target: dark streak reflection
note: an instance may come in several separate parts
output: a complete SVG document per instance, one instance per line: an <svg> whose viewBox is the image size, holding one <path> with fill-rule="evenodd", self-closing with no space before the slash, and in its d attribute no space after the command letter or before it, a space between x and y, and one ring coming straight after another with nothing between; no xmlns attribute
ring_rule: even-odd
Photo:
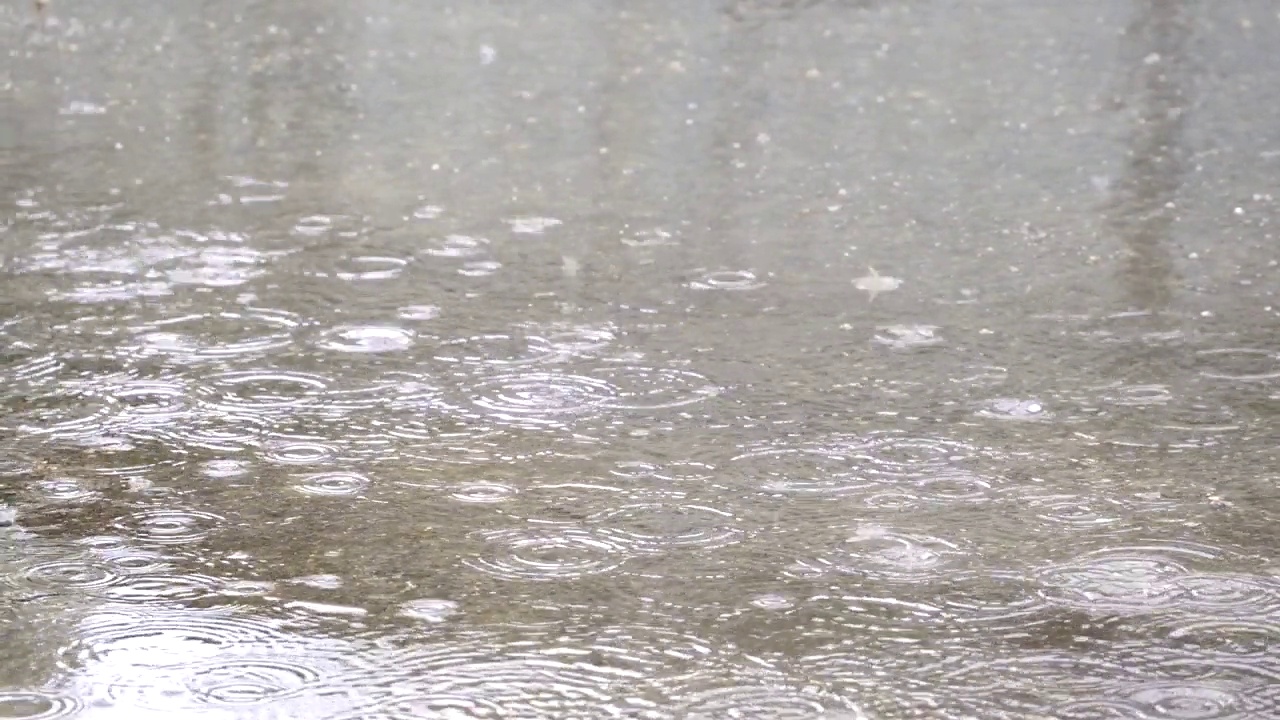
<svg viewBox="0 0 1280 720"><path fill-rule="evenodd" d="M1126 29L1124 50L1134 69L1123 93L1133 102L1134 124L1128 143L1130 153L1123 173L1116 185L1106 211L1108 223L1124 242L1130 254L1121 269L1121 279L1132 304L1144 309L1157 309L1170 303L1174 268L1166 242L1178 212L1174 205L1186 169L1187 151L1182 145L1188 100L1185 90L1188 63L1187 48L1191 27L1181 4L1154 0L1139 2L1137 19Z"/></svg>

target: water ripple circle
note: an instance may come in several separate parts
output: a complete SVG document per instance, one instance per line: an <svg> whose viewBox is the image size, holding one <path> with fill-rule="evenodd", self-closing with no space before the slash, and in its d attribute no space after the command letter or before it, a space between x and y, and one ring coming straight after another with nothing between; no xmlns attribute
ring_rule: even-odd
<svg viewBox="0 0 1280 720"><path fill-rule="evenodd" d="M970 555L960 544L940 538L900 532L877 525L868 524L858 527L839 549L812 560L802 560L794 564L786 573L800 578L814 578L832 574L860 576L886 581L917 582L932 578L955 569L954 565Z"/></svg>
<svg viewBox="0 0 1280 720"><path fill-rule="evenodd" d="M194 698L203 704L232 707L250 705L277 700L296 694L320 680L321 674L309 666L285 658L275 657L230 657L186 668L186 685Z"/></svg>
<svg viewBox="0 0 1280 720"><path fill-rule="evenodd" d="M436 350L435 358L446 363L476 367L506 367L545 363L561 358L565 354L547 339L537 335L483 334L451 340L444 343Z"/></svg>
<svg viewBox="0 0 1280 720"><path fill-rule="evenodd" d="M79 623L74 639L60 654L59 665L65 669L73 670L97 661L118 659L126 666L131 659L154 663L156 655L172 657L173 653L182 653L188 662L213 659L233 648L251 645L274 646L288 637L265 620L251 615L221 611L193 611L189 609L174 610L158 607L152 611L134 607L128 610L93 613Z"/></svg>
<svg viewBox="0 0 1280 720"><path fill-rule="evenodd" d="M1223 720L1241 717L1248 709L1249 702L1240 692L1205 684L1179 683L1156 683L1146 685L1131 693L1128 699L1144 712L1144 717L1172 718L1178 720Z"/></svg>
<svg viewBox="0 0 1280 720"><path fill-rule="evenodd" d="M593 373L594 377L601 378L616 389L616 397L608 403L609 407L624 410L648 411L681 407L705 401L721 394L722 389L704 376L695 372L673 368L649 367L632 365L612 368L604 368Z"/></svg>
<svg viewBox="0 0 1280 720"><path fill-rule="evenodd" d="M517 494L518 490L510 485L494 482L473 482L459 485L453 488L450 494L454 499L461 502L483 504L504 502Z"/></svg>
<svg viewBox="0 0 1280 720"><path fill-rule="evenodd" d="M869 478L849 455L810 446L790 447L771 444L749 450L732 458L731 462L739 474L745 474L765 492L832 495L863 491L876 485L877 481Z"/></svg>
<svg viewBox="0 0 1280 720"><path fill-rule="evenodd" d="M614 538L630 550L647 553L659 553L669 550L694 548L713 549L741 542L746 532L732 524L734 517L731 513L706 506L670 503L641 503L621 507L596 514L589 518L601 534Z"/></svg>
<svg viewBox="0 0 1280 720"><path fill-rule="evenodd" d="M331 445L316 441L301 441L277 441L271 444L263 453L264 459L277 464L290 465L311 465L327 463L337 455L337 449Z"/></svg>
<svg viewBox="0 0 1280 720"><path fill-rule="evenodd" d="M771 720L807 720L818 717L827 717L831 711L843 710L857 713L857 708L846 699L811 689L762 684L758 685L740 685L695 691L684 698L678 716L686 720L726 720L730 718L767 718ZM863 716L855 714L849 717L859 718Z"/></svg>
<svg viewBox="0 0 1280 720"><path fill-rule="evenodd" d="M1038 575L1041 596L1052 604L1094 611L1109 611L1122 612L1149 611L1176 603L1179 593L1174 583L1189 573L1187 567L1169 557L1167 553L1144 548L1124 548L1097 551L1067 563L1051 565L1043 569Z"/></svg>
<svg viewBox="0 0 1280 720"><path fill-rule="evenodd" d="M716 271L698 270L698 276L689 282L689 287L700 290L718 290L743 291L757 289L764 286L764 282L758 279L754 272L747 270L724 270Z"/></svg>
<svg viewBox="0 0 1280 720"><path fill-rule="evenodd" d="M931 436L914 436L891 433L875 434L846 443L833 443L830 449L834 452L848 453L865 461L869 475L888 479L918 479L954 469L981 456L984 452L977 447L961 441Z"/></svg>
<svg viewBox="0 0 1280 720"><path fill-rule="evenodd" d="M137 604L187 602L209 598L219 594L223 588L223 582L217 578L199 574L141 573L125 577L122 581L114 584L102 593L105 598L116 602Z"/></svg>
<svg viewBox="0 0 1280 720"><path fill-rule="evenodd" d="M221 390L217 406L233 412L247 413L295 407L312 403L327 390L331 383L329 379L319 375L283 371L250 370L222 373L211 377L211 387Z"/></svg>
<svg viewBox="0 0 1280 720"><path fill-rule="evenodd" d="M41 588L50 589L60 588L84 590L106 588L121 581L122 577L107 564L90 561L62 560L51 560L34 564L22 570L21 577L25 583Z"/></svg>
<svg viewBox="0 0 1280 720"><path fill-rule="evenodd" d="M611 539L583 530L567 528L561 529L521 530L514 529L480 533L490 548L482 556L464 559L463 564L475 570L504 580L547 581L560 581L609 572L619 567L627 559L624 549Z"/></svg>
<svg viewBox="0 0 1280 720"><path fill-rule="evenodd" d="M438 692L415 693L409 696L398 696L327 716L322 720L421 720L427 718L438 718L442 720L454 718L479 720L510 717L508 703L502 703L465 693L458 693L442 690Z"/></svg>
<svg viewBox="0 0 1280 720"><path fill-rule="evenodd" d="M351 496L358 495L370 485L370 479L363 475L352 472L336 471L332 472L317 473L304 476L294 486L298 491L308 495L325 496Z"/></svg>
<svg viewBox="0 0 1280 720"><path fill-rule="evenodd" d="M189 315L152 322L133 328L140 352L145 355L166 355L180 363L197 363L238 356L263 353L286 346L291 342L293 332L300 324L300 319L293 314L277 310L255 308L200 315Z"/></svg>
<svg viewBox="0 0 1280 720"><path fill-rule="evenodd" d="M31 690L0 690L0 717L18 720L54 720L76 716L82 711L83 705L80 701L72 697Z"/></svg>
<svg viewBox="0 0 1280 720"><path fill-rule="evenodd" d="M617 390L605 381L586 376L548 372L510 373L482 380L473 390L472 403L486 414L497 419L522 424L545 425L559 425L565 420L591 413L605 407L617 394Z"/></svg>
<svg viewBox="0 0 1280 720"><path fill-rule="evenodd" d="M142 511L129 516L116 523L116 527L140 541L161 544L180 544L196 542L205 538L217 526L224 522L224 518L215 514L201 511L169 508Z"/></svg>
<svg viewBox="0 0 1280 720"><path fill-rule="evenodd" d="M1197 356L1206 361L1207 368L1200 371L1202 376L1212 379L1246 382L1256 382L1280 379L1280 353L1269 350L1238 348L1224 348L1198 351Z"/></svg>

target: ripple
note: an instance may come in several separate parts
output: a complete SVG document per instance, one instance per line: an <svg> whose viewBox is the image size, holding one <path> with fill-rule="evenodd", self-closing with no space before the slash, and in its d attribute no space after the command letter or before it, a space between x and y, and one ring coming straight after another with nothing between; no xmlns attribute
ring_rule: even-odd
<svg viewBox="0 0 1280 720"><path fill-rule="evenodd" d="M93 590L105 588L120 582L123 578L108 565L96 561L64 560L51 560L30 565L21 572L22 582L43 589L60 589Z"/></svg>
<svg viewBox="0 0 1280 720"><path fill-rule="evenodd" d="M663 464L656 464L643 461L620 461L615 464L613 469L609 471L609 475L631 481L656 480L666 483L697 483L706 481L715 477L716 466L694 461L688 461Z"/></svg>
<svg viewBox="0 0 1280 720"><path fill-rule="evenodd" d="M470 503L487 504L504 502L517 494L518 490L511 485L494 482L472 482L456 486L450 493L451 497L461 502Z"/></svg>
<svg viewBox="0 0 1280 720"><path fill-rule="evenodd" d="M976 414L982 417L1000 420L1025 421L1041 421L1051 419L1053 416L1040 401L1032 399L998 398L985 402Z"/></svg>
<svg viewBox="0 0 1280 720"><path fill-rule="evenodd" d="M1179 606L1204 612L1234 615L1246 613L1261 617L1269 616L1280 612L1280 580L1271 577L1254 575L1204 572L1188 574L1171 579L1170 584L1177 593Z"/></svg>
<svg viewBox="0 0 1280 720"><path fill-rule="evenodd" d="M305 494L320 496L352 496L361 494L370 484L370 479L363 475L352 472L335 471L306 475L292 487Z"/></svg>
<svg viewBox="0 0 1280 720"><path fill-rule="evenodd" d="M965 365L958 371L957 376L948 378L949 382L975 388L984 388L998 386L1005 382L1008 377L1008 370L1004 367L985 365Z"/></svg>
<svg viewBox="0 0 1280 720"><path fill-rule="evenodd" d="M502 263L490 260L475 260L466 262L457 270L458 274L468 277L484 277L492 275L502 268Z"/></svg>
<svg viewBox="0 0 1280 720"><path fill-rule="evenodd" d="M337 448L332 445L313 441L275 441L263 453L263 458L275 464L292 465L310 465L325 464L333 460L337 454Z"/></svg>
<svg viewBox="0 0 1280 720"><path fill-rule="evenodd" d="M542 234L548 229L561 225L562 221L556 218L535 216L519 216L504 220L510 225L512 233L521 234Z"/></svg>
<svg viewBox="0 0 1280 720"><path fill-rule="evenodd" d="M425 718L463 718L479 720L490 718L510 717L507 711L508 704L477 697L471 694L454 693L443 690L438 692L416 693L407 697L396 697L362 706L355 709L326 716L322 720L419 720Z"/></svg>
<svg viewBox="0 0 1280 720"><path fill-rule="evenodd" d="M1129 694L1128 700L1137 706L1143 714L1137 717L1175 718L1181 720L1220 720L1239 717L1249 710L1249 701L1240 693L1230 689L1214 687L1210 685L1183 683L1155 683L1143 686Z"/></svg>
<svg viewBox="0 0 1280 720"><path fill-rule="evenodd" d="M645 503L624 506L593 515L588 519L599 527L597 531L614 539L630 550L647 553L660 553L670 550L695 548L713 549L741 542L746 535L745 531L730 524L735 518L731 513L700 505L666 503Z"/></svg>
<svg viewBox="0 0 1280 720"><path fill-rule="evenodd" d="M897 349L910 349L936 346L944 342L943 338L937 334L938 326L918 324L897 324L877 327L877 333L872 337L875 343Z"/></svg>
<svg viewBox="0 0 1280 720"><path fill-rule="evenodd" d="M1207 367L1201 370L1201 376L1212 379L1247 382L1256 382L1280 379L1280 353L1270 350L1239 348L1226 348L1200 351L1196 355Z"/></svg>
<svg viewBox="0 0 1280 720"><path fill-rule="evenodd" d="M278 658L235 657L184 669L187 675L185 683L193 698L203 704L232 707L250 705L281 699L295 694L316 683L322 676L314 669L294 661Z"/></svg>
<svg viewBox="0 0 1280 720"><path fill-rule="evenodd" d="M758 595L751 599L750 604L759 608L772 611L781 611L791 609L795 607L795 603L793 599L784 595L773 593Z"/></svg>
<svg viewBox="0 0 1280 720"><path fill-rule="evenodd" d="M480 237L452 234L442 238L434 238L428 241L428 247L422 251L426 254L437 257L466 258L475 257L486 253L489 240Z"/></svg>
<svg viewBox="0 0 1280 720"><path fill-rule="evenodd" d="M615 388L616 396L607 403L609 407L622 410L648 411L680 407L698 403L719 395L723 390L704 376L691 371L669 368L628 366L595 371L593 375Z"/></svg>
<svg viewBox="0 0 1280 720"><path fill-rule="evenodd" d="M575 417L586 415L606 407L617 394L617 390L606 381L586 376L547 372L511 373L487 379L478 384L471 399L473 404L488 415L497 419L522 425L558 426Z"/></svg>
<svg viewBox="0 0 1280 720"><path fill-rule="evenodd" d="M611 540L590 532L568 528L556 530L505 530L479 533L489 546L489 550L484 556L464 559L463 564L470 568L504 580L553 581L567 580L611 571L619 567L626 559L623 549Z"/></svg>
<svg viewBox="0 0 1280 720"><path fill-rule="evenodd" d="M404 351L413 345L415 337L413 331L395 326L359 325L343 325L323 331L316 343L319 348L338 352L357 353L380 353Z"/></svg>
<svg viewBox="0 0 1280 720"><path fill-rule="evenodd" d="M1027 498L1026 503L1037 518L1061 526L1075 528L1083 528L1113 525L1122 522L1123 518L1115 514L1103 513L1097 507L1105 503L1115 505L1104 498L1060 494Z"/></svg>
<svg viewBox="0 0 1280 720"><path fill-rule="evenodd" d="M484 334L458 339L444 343L438 350L435 357L444 362L477 367L493 366L508 367L544 363L562 358L564 354L547 339L534 335Z"/></svg>
<svg viewBox="0 0 1280 720"><path fill-rule="evenodd" d="M1173 400L1173 394L1168 386L1159 384L1125 384L1117 382L1100 388L1094 389L1100 392L1100 398L1103 402L1115 405L1131 407L1147 407L1167 404Z"/></svg>
<svg viewBox="0 0 1280 720"><path fill-rule="evenodd" d="M1280 623L1271 618L1263 620L1246 618L1229 618L1225 617L1196 621L1177 625L1168 631L1167 638L1180 648L1199 658L1220 661L1250 660L1252 668L1259 672L1265 672L1274 677L1280 677L1280 655L1275 654L1275 649L1280 643Z"/></svg>
<svg viewBox="0 0 1280 720"><path fill-rule="evenodd" d="M846 443L833 443L830 452L848 453L865 461L869 475L893 480L902 479L918 479L949 471L987 454L975 446L959 441L939 437L886 434L872 435Z"/></svg>
<svg viewBox="0 0 1280 720"><path fill-rule="evenodd" d="M741 291L752 290L764 287L766 283L760 281L754 273L748 270L733 270L710 271L700 269L695 271L699 276L687 283L690 288L702 290L718 290Z"/></svg>
<svg viewBox="0 0 1280 720"><path fill-rule="evenodd" d="M294 331L301 325L300 317L285 311L261 308L187 315L155 321L130 328L139 344L139 351L145 355L163 355L183 364L265 353L291 344Z"/></svg>
<svg viewBox="0 0 1280 720"><path fill-rule="evenodd" d="M340 215L325 215L321 214L304 217L298 220L293 227L293 233L300 235L314 237L333 233L342 237L356 237L362 230L364 223L363 219L354 216Z"/></svg>
<svg viewBox="0 0 1280 720"><path fill-rule="evenodd" d="M440 316L442 311L439 306L431 305L412 305L402 307L398 309L397 314L401 319L419 321L427 321L435 319Z"/></svg>
<svg viewBox="0 0 1280 720"><path fill-rule="evenodd" d="M620 239L620 243L633 247L638 247L642 248L675 245L679 243L674 238L673 233L661 228L654 228L637 231Z"/></svg>
<svg viewBox="0 0 1280 720"><path fill-rule="evenodd" d="M835 495L866 490L875 486L876 482L868 479L857 464L849 456L815 447L781 447L766 446L735 456L731 461L740 473L744 473L765 492Z"/></svg>
<svg viewBox="0 0 1280 720"><path fill-rule="evenodd" d="M101 493L87 486L84 480L67 477L57 477L36 482L32 485L46 499L53 502L60 502L73 503L89 501L101 497Z"/></svg>
<svg viewBox="0 0 1280 720"><path fill-rule="evenodd" d="M562 357L579 357L593 355L613 344L617 337L616 329L610 324L600 325L579 325L558 324L540 329L550 349Z"/></svg>
<svg viewBox="0 0 1280 720"><path fill-rule="evenodd" d="M136 539L144 542L164 544L181 544L197 542L207 537L215 527L224 522L224 518L214 514L200 511L176 509L154 509L133 514L116 523L115 527L130 534Z"/></svg>
<svg viewBox="0 0 1280 720"><path fill-rule="evenodd" d="M831 573L869 577L880 580L913 582L928 579L952 569L953 565L970 554L957 544L940 538L899 532L876 525L862 525L845 542L846 547L813 560L797 562L788 572L793 576L805 578L821 577Z"/></svg>
<svg viewBox="0 0 1280 720"><path fill-rule="evenodd" d="M459 603L449 600L430 598L405 601L400 606L398 614L413 619L433 623L440 623L455 615L459 612Z"/></svg>
<svg viewBox="0 0 1280 720"><path fill-rule="evenodd" d="M848 711L856 714L844 716L851 719L863 717L855 704L846 699L810 688L797 688L780 685L736 685L692 692L681 703L678 716L690 720L727 720L731 718L767 718L771 720L809 720L815 717L828 717L831 711Z"/></svg>
<svg viewBox="0 0 1280 720"><path fill-rule="evenodd" d="M993 482L989 479L959 469L949 469L933 475L921 478L913 482L912 486L923 500L941 503L964 502L974 502L990 499L992 492Z"/></svg>
<svg viewBox="0 0 1280 720"><path fill-rule="evenodd" d="M150 666L159 658L181 656L187 662L211 660L234 648L255 645L276 646L286 637L266 621L256 617L239 613L181 610L131 608L127 611L96 612L81 621L69 645L60 652L59 664L63 669L74 670L100 662L120 660L127 666L130 657Z"/></svg>
<svg viewBox="0 0 1280 720"><path fill-rule="evenodd" d="M1177 604L1180 593L1177 583L1189 574L1189 568L1173 557L1181 556L1190 560L1195 554L1171 547L1131 547L1096 551L1067 563L1048 566L1038 574L1041 597L1053 604L1100 612L1145 612Z"/></svg>
<svg viewBox="0 0 1280 720"><path fill-rule="evenodd" d="M52 720L77 716L83 708L83 703L71 697L37 691L11 690L0 690L0 717L21 720Z"/></svg>
<svg viewBox="0 0 1280 720"><path fill-rule="evenodd" d="M347 281L386 280L398 277L409 263L405 258L377 256L357 256L347 259L351 269L333 273L336 278Z"/></svg>
<svg viewBox="0 0 1280 720"><path fill-rule="evenodd" d="M233 413L251 413L297 407L313 403L327 390L331 380L322 376L297 372L248 370L222 373L210 377L210 386L220 391L216 405Z"/></svg>
<svg viewBox="0 0 1280 720"><path fill-rule="evenodd" d="M131 575L114 584L103 593L103 597L113 601L133 604L187 602L211 597L221 593L223 582L218 578L203 575L191 574L141 573Z"/></svg>
<svg viewBox="0 0 1280 720"><path fill-rule="evenodd" d="M121 545L116 547L98 549L98 553L102 560L121 573L132 575L161 573L171 567L168 559L161 553L128 545Z"/></svg>
<svg viewBox="0 0 1280 720"><path fill-rule="evenodd" d="M220 458L206 461L201 464L201 472L207 477L215 479L223 479L244 476L250 470L250 465L246 461L230 458Z"/></svg>

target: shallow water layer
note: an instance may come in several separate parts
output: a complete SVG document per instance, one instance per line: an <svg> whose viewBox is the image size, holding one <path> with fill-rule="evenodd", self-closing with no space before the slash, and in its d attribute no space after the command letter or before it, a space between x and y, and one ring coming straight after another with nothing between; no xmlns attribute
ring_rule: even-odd
<svg viewBox="0 0 1280 720"><path fill-rule="evenodd" d="M1099 0L1072 3L728 0L700 2L47 3L0 4L0 325L0 716L14 718L1155 718L1273 718L1280 714L1280 500L1280 261L1277 202L1280 17L1266 3Z"/></svg>

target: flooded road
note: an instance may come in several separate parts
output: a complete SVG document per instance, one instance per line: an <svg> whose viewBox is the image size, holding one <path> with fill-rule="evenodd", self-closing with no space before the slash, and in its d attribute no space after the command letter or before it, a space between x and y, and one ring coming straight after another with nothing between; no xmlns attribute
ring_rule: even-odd
<svg viewBox="0 0 1280 720"><path fill-rule="evenodd" d="M1070 3L826 0L615 3L270 2L28 3L0 4L0 438L0 718L107 718L870 718L1273 718L1280 714L1280 242L1279 14L1267 2L1106 0Z"/></svg>

